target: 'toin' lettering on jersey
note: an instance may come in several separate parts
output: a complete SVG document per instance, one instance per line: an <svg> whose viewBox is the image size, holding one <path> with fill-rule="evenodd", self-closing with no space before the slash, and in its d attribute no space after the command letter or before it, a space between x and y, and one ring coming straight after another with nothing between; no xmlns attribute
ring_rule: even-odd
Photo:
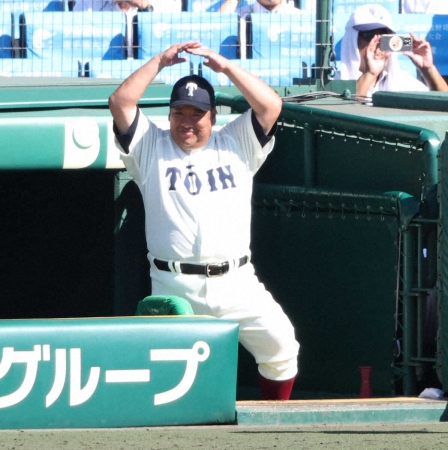
<svg viewBox="0 0 448 450"><path fill-rule="evenodd" d="M186 167L187 171L184 175L178 167L171 167L167 169L166 173L169 183L169 191L177 191L182 184L190 195L198 195L200 192L203 185L201 178L195 170L193 164ZM202 178L207 180L205 182L209 187L211 193L220 189L227 189L236 187L230 165L226 165L224 168L220 167L206 171Z"/></svg>

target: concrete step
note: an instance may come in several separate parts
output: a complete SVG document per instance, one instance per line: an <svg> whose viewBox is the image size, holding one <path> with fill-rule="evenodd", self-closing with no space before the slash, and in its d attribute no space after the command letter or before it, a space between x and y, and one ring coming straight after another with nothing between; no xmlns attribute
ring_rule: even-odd
<svg viewBox="0 0 448 450"><path fill-rule="evenodd" d="M398 397L392 398L317 400L265 401L238 401L236 405L237 421L238 425L290 425L301 424L306 425L339 424L385 423L438 422L448 421L448 405L446 400L432 400L417 398Z"/></svg>

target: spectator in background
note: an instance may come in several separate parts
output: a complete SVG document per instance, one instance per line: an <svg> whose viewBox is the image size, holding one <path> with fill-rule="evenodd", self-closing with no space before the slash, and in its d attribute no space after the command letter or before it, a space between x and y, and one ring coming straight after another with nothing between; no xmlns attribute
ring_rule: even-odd
<svg viewBox="0 0 448 450"><path fill-rule="evenodd" d="M218 12L237 12L242 19L253 13L288 13L288 14L300 12L300 8L296 8L293 1L283 0L257 0L253 3L240 6L240 0L225 0Z"/></svg>
<svg viewBox="0 0 448 450"><path fill-rule="evenodd" d="M412 35L413 39L413 52L403 52L409 57L420 72L425 82L420 81L409 73L400 69L397 52L385 52L380 50L379 46L381 34L395 34L389 12L382 5L368 4L357 7L346 24L341 50L341 68L337 78L344 80L357 80L357 95L371 97L375 91L426 91L431 90L448 91L448 86L434 65L432 51L429 43L425 40Z"/></svg>
<svg viewBox="0 0 448 450"><path fill-rule="evenodd" d="M125 1L113 0L76 0L73 11L101 11L105 12L110 11L122 11L126 16L127 36L126 49L129 60L135 57L134 53L135 49L134 42L134 35L133 20L139 11L153 11L153 7L148 0L129 0Z"/></svg>
<svg viewBox="0 0 448 450"><path fill-rule="evenodd" d="M152 7L149 0L129 0L125 1L113 0L76 0L73 11L121 11L126 12L130 11L134 12L141 11L152 11Z"/></svg>
<svg viewBox="0 0 448 450"><path fill-rule="evenodd" d="M402 0L401 3L402 13L405 14L417 13L438 14L448 14L448 0Z"/></svg>

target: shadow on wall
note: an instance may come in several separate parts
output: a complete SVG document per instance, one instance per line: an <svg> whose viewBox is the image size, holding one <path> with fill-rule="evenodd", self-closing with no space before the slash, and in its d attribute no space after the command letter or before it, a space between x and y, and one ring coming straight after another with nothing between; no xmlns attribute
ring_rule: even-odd
<svg viewBox="0 0 448 450"><path fill-rule="evenodd" d="M115 221L114 225L115 235L115 288L114 315L134 315L139 301L151 294L151 288L149 272L149 263L147 257L147 248L145 234L145 213L142 198L138 187L134 181L130 180L125 183L115 202Z"/></svg>
<svg viewBox="0 0 448 450"><path fill-rule="evenodd" d="M106 171L66 171L25 171L3 172L0 181L0 203L3 215L0 225L1 244L0 261L0 319L15 319L107 316L113 314L113 192L114 174Z"/></svg>

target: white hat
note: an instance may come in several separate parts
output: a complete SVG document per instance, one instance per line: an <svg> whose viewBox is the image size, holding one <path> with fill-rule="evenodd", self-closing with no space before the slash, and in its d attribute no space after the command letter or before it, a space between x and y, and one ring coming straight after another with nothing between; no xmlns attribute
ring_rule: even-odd
<svg viewBox="0 0 448 450"><path fill-rule="evenodd" d="M357 8L352 14L346 25L346 28L353 28L359 31L368 31L383 28L388 28L393 34L395 31L392 25L392 19L390 14L383 6L376 4L366 4Z"/></svg>
<svg viewBox="0 0 448 450"><path fill-rule="evenodd" d="M390 14L384 7L374 4L367 4L359 7L352 13L346 25L345 33L342 39L341 48L341 60L340 79L345 80L357 80L362 74L359 69L360 65L360 54L358 46L358 37L360 32L383 28L387 28L394 32ZM387 70L388 74L395 73L398 69L398 64L397 53L393 53L388 57ZM386 80L393 78L388 76Z"/></svg>

